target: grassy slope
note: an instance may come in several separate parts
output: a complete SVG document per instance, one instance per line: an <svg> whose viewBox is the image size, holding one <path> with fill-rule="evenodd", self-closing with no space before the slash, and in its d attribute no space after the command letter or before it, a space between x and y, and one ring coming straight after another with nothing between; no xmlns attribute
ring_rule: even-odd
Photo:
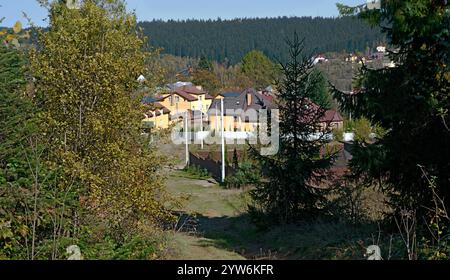
<svg viewBox="0 0 450 280"><path fill-rule="evenodd" d="M170 193L179 198L186 199L185 203L182 210L190 213L199 215L201 226L203 226L203 217L220 217L226 215L238 215L238 211L244 205L242 193L237 191L226 191L219 187L204 180L199 180L188 178L189 176L180 171L175 171L169 179L167 186ZM216 241L205 237L201 237L202 233L198 236L193 236L183 233L175 233L173 240L173 251L169 258L174 259L178 259L231 260L235 260L244 259L244 257L234 252L223 247L217 246ZM203 231L202 227L199 231Z"/></svg>
<svg viewBox="0 0 450 280"><path fill-rule="evenodd" d="M188 212L197 213L200 223L197 236L190 236L180 233L175 234L172 258L179 259L240 259L244 257L248 259L363 259L364 248L358 243L362 242L366 246L372 244L374 239L377 235L377 228L372 226L354 227L343 223L319 221L293 226L283 226L275 227L267 231L259 231L254 227L246 213L246 206L248 202L248 195L245 191L237 190L228 190L201 180L195 180L183 177L183 173L178 171L168 180L168 189L174 195L188 199L183 209Z"/></svg>

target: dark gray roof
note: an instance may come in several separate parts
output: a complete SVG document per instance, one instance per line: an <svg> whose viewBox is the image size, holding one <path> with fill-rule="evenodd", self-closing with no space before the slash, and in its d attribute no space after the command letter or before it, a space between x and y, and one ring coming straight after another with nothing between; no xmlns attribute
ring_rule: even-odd
<svg viewBox="0 0 450 280"><path fill-rule="evenodd" d="M264 109L269 109L274 108L274 104L267 99L261 94L255 90L255 89L251 88L244 91L238 95L226 95L222 94L224 97L224 106L225 114L227 114L226 111L230 109L233 110L238 110L240 109L245 112L250 108L255 110ZM220 112L221 106L221 100L216 98L212 103L209 112L214 113L214 111L217 107L218 112ZM252 98L250 106L247 103L247 94L250 94Z"/></svg>
<svg viewBox="0 0 450 280"><path fill-rule="evenodd" d="M154 103L158 101L158 99L150 96L146 96L142 99L142 103L147 104Z"/></svg>

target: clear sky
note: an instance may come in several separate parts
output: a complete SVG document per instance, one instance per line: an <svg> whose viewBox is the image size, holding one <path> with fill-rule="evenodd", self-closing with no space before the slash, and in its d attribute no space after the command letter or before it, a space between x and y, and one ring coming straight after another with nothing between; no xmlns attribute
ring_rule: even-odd
<svg viewBox="0 0 450 280"><path fill-rule="evenodd" d="M314 17L318 16L327 17L337 16L338 14L335 3L338 2L350 5L354 5L366 2L363 0L126 0L129 10L135 10L139 20L168 19L215 19L219 17L223 19L228 19L240 17L266 17L289 16L310 16ZM37 25L45 25L46 11L39 6L36 0L0 0L0 18L6 17L1 26L11 26L18 20L24 21L22 12L26 12Z"/></svg>

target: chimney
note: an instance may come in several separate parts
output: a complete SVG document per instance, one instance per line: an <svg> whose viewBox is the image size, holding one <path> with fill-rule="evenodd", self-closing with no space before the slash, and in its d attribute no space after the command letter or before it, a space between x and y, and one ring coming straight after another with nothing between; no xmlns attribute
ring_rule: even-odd
<svg viewBox="0 0 450 280"><path fill-rule="evenodd" d="M252 102L252 95L249 91L246 96L247 102L247 106L251 106Z"/></svg>

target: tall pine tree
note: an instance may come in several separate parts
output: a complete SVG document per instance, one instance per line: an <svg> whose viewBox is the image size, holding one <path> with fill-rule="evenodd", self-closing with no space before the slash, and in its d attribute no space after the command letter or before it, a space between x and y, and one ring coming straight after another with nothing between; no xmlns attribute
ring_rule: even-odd
<svg viewBox="0 0 450 280"><path fill-rule="evenodd" d="M23 92L25 81L23 71L23 60L20 55L16 50L7 48L2 46L0 49L0 135L0 169L5 169L10 161L19 156L21 148L21 144L25 144L25 138L27 134L27 120L29 120L32 114L32 108L30 100L24 97Z"/></svg>
<svg viewBox="0 0 450 280"><path fill-rule="evenodd" d="M281 65L283 76L282 80L278 83L279 97L280 122L279 126L280 134L280 148L278 154L274 156L261 156L256 153L256 157L260 162L266 181L262 181L252 193L253 198L267 215L279 222L287 223L292 222L299 218L311 217L318 212L324 201L323 191L319 187L322 181L326 177L327 171L331 164L331 157L321 156L321 147L325 144L324 133L320 126L320 120L325 113L324 109L312 104L311 98L320 82L320 78L314 68L309 56L305 56L303 52L303 43L296 33L292 41L288 41L290 57L290 62ZM319 137L314 139L313 134Z"/></svg>
<svg viewBox="0 0 450 280"><path fill-rule="evenodd" d="M31 199L33 192L33 183L32 172L38 169L30 169L36 167L29 142L36 131L35 116L31 100L25 95L24 61L20 51L2 46L0 50L0 214L0 258L26 258L31 256L25 254L25 240L31 237L30 231L32 218L29 214L32 210L26 208L27 205L34 205Z"/></svg>
<svg viewBox="0 0 450 280"><path fill-rule="evenodd" d="M314 75L316 75L318 79L318 83L311 96L311 100L318 105L325 109L330 109L331 107L332 101L332 97L330 92L329 89L328 83L323 73L316 69Z"/></svg>

